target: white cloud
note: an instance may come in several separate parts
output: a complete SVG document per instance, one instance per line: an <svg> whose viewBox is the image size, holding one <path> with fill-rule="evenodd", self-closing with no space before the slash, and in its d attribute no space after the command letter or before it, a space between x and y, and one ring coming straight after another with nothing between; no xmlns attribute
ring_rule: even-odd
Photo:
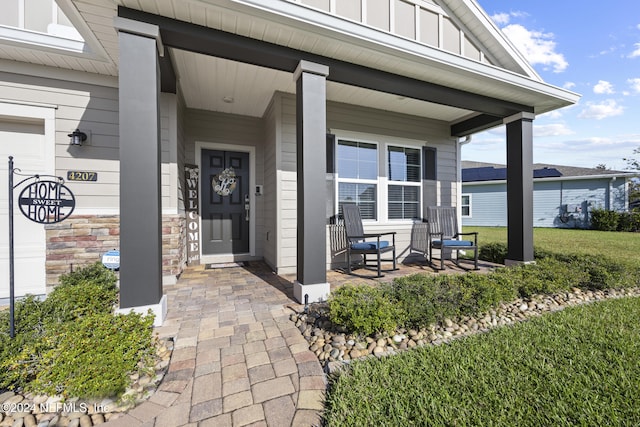
<svg viewBox="0 0 640 427"><path fill-rule="evenodd" d="M640 43L635 43L634 46L635 50L628 55L629 59L630 58L640 57Z"/></svg>
<svg viewBox="0 0 640 427"><path fill-rule="evenodd" d="M510 15L507 13L498 13L493 15L492 14L491 19L498 25L505 25L509 23L510 19Z"/></svg>
<svg viewBox="0 0 640 427"><path fill-rule="evenodd" d="M594 103L588 102L585 108L578 116L578 118L589 119L594 119L599 120L610 117L621 115L625 108L617 104L615 100L610 99L599 103Z"/></svg>
<svg viewBox="0 0 640 427"><path fill-rule="evenodd" d="M533 131L534 137L547 137L569 135L574 134L574 132L564 124L549 124L547 125L533 125Z"/></svg>
<svg viewBox="0 0 640 427"><path fill-rule="evenodd" d="M631 78L633 79L628 79L627 82L631 87L632 91L638 94L640 94L640 78Z"/></svg>
<svg viewBox="0 0 640 427"><path fill-rule="evenodd" d="M614 93L613 86L611 83L603 80L599 80L597 84L593 87L593 92L596 94L612 94Z"/></svg>
<svg viewBox="0 0 640 427"><path fill-rule="evenodd" d="M515 24L511 24L501 29L511 41L522 53L531 65L541 64L547 66L551 66L556 73L564 71L567 68L568 64L563 55L555 51L557 45L553 40L554 35L551 33L544 33L536 31L530 31L521 25Z"/></svg>
<svg viewBox="0 0 640 427"><path fill-rule="evenodd" d="M569 90L575 87L577 85L573 82L566 82L562 87Z"/></svg>

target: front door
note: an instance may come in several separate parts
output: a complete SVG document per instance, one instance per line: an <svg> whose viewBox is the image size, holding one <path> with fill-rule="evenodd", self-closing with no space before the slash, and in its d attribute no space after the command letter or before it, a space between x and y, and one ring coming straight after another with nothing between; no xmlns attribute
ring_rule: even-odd
<svg viewBox="0 0 640 427"><path fill-rule="evenodd" d="M201 157L202 178L201 182L202 208L201 216L202 220L202 255L243 254L249 253L249 220L250 216L249 175L249 153L240 152L202 149Z"/></svg>

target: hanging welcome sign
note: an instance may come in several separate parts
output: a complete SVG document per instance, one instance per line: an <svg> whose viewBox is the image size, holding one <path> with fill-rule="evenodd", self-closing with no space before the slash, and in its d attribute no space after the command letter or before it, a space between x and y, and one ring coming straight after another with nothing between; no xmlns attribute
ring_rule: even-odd
<svg viewBox="0 0 640 427"><path fill-rule="evenodd" d="M230 167L225 169L219 174L214 176L212 180L212 185L214 190L218 195L225 196L232 194L236 187L236 175L234 169Z"/></svg>

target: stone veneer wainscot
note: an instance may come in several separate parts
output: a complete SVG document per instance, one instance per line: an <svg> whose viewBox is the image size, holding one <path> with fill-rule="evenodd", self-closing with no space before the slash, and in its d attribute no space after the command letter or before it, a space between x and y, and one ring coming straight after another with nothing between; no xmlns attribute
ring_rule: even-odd
<svg viewBox="0 0 640 427"><path fill-rule="evenodd" d="M101 260L102 255L106 252L113 249L119 249L119 242L120 228L118 215L74 215L62 222L45 226L46 234L46 276L47 294L57 284L60 275ZM186 262L186 223L184 215L162 215L162 272L165 277L176 277L181 273Z"/></svg>

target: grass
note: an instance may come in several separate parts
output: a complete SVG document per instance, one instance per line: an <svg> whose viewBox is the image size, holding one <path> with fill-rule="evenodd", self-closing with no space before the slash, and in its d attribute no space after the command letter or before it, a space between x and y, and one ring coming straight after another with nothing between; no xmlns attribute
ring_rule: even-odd
<svg viewBox="0 0 640 427"><path fill-rule="evenodd" d="M326 402L325 423L330 426L356 426L365 425L388 426L424 425L443 426L535 426L606 425L623 426L640 424L640 402L637 398L640 382L640 298L627 298L571 308L511 327L502 328L440 346L424 348L379 360L370 359L352 364L350 369L331 380Z"/></svg>
<svg viewBox="0 0 640 427"><path fill-rule="evenodd" d="M572 229L542 228L534 228L534 246L556 253L574 253L605 256L628 261L640 265L640 236L636 233ZM464 227L465 232L475 231L479 232L478 239L480 245L495 242L507 244L507 227Z"/></svg>
<svg viewBox="0 0 640 427"><path fill-rule="evenodd" d="M386 358L355 361L341 374L331 378L326 398L324 420L327 426L357 426L362 425L395 426L423 425L434 426L545 426L600 425L623 426L640 425L640 402L637 398L640 382L640 298L625 298L571 308L519 324L434 347L425 347ZM536 228L533 233L536 248L555 253L587 255L617 259L634 268L640 267L640 235L632 233ZM479 244L507 243L507 228L489 227L465 227L463 231L479 231Z"/></svg>

